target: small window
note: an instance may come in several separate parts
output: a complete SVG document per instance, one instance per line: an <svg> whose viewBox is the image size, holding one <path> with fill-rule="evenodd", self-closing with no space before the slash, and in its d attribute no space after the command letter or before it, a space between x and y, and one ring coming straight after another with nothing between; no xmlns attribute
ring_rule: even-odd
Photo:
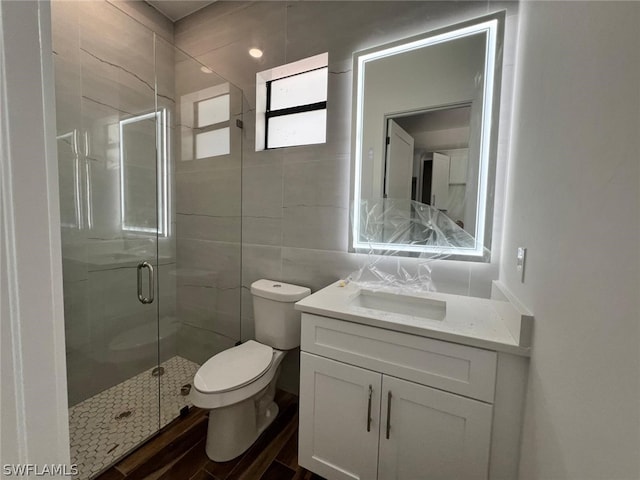
<svg viewBox="0 0 640 480"><path fill-rule="evenodd" d="M276 148L325 143L327 114L328 54L322 54L310 58L258 73L257 78L256 139L256 151Z"/></svg>

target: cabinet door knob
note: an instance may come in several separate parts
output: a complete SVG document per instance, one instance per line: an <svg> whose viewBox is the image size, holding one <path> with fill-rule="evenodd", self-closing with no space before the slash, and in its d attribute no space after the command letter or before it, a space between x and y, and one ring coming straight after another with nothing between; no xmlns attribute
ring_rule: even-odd
<svg viewBox="0 0 640 480"><path fill-rule="evenodd" d="M390 439L390 422L391 406L392 394L390 390L388 393L387 411L386 432L386 439Z"/></svg>
<svg viewBox="0 0 640 480"><path fill-rule="evenodd" d="M369 385L368 398L367 420L367 432L370 432L371 428L371 420L372 420L371 416L372 402L372 396L373 390L372 385Z"/></svg>

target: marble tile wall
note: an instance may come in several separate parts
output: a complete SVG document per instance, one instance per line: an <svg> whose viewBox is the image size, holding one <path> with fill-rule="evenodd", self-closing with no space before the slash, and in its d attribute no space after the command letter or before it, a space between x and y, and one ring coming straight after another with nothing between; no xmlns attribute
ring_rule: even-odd
<svg viewBox="0 0 640 480"><path fill-rule="evenodd" d="M507 9L507 36L503 88L504 105L510 105L510 78L512 74L517 16L517 2L358 1L252 2L219 1L175 23L175 44L241 88L244 94L243 113L245 127L242 132L242 279L241 338L253 338L250 284L258 278L269 278L308 286L316 290L359 268L367 257L348 252L351 152L352 56L354 52L502 9ZM327 144L255 152L255 73L324 52L329 52L329 81L327 135ZM487 264L447 261L433 262L433 282L438 291L488 297L492 280L497 278L502 209L502 200L497 198L494 226L493 262ZM496 194L502 195L501 179L505 177L509 127L508 106L502 113ZM295 391L297 387L297 356L289 354L283 366L281 387ZM262 48L264 55L259 60L247 54L250 47ZM405 268L416 269L416 262L406 258L400 262ZM390 269L398 268L396 259L385 261Z"/></svg>

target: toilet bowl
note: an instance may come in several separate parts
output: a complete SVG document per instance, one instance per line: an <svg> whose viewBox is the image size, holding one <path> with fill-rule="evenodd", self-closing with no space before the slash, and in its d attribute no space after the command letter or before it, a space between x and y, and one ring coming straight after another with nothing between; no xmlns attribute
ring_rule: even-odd
<svg viewBox="0 0 640 480"><path fill-rule="evenodd" d="M287 351L300 345L300 314L294 310L294 303L310 294L309 288L268 280L258 280L250 286L253 297L256 341L251 340L217 354L205 362L196 373L190 395L191 402L196 406L210 410L206 447L206 453L212 461L223 462L235 458L248 449L277 416L278 408L274 401L275 389L281 363Z"/></svg>

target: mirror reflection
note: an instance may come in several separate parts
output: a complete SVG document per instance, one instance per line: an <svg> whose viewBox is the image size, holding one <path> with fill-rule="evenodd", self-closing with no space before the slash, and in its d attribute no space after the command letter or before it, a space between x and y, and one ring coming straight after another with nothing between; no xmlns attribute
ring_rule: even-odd
<svg viewBox="0 0 640 480"><path fill-rule="evenodd" d="M501 48L498 42L503 14L497 14L438 31L357 53L354 57L357 90L355 114L354 223L353 248L453 255L487 260L490 243L491 220L490 216L493 181L489 174L495 161L495 144L499 90L500 63L496 57ZM417 209L432 212L428 217L443 216L452 227L447 229L451 234L434 236L429 226L423 224L424 215L416 215ZM384 225L369 229L372 210L385 212L385 218L377 217ZM390 204L408 206L400 212L390 210ZM402 230L412 235L394 233L402 216ZM466 239L464 243L456 242L460 234ZM438 237L438 244L429 240Z"/></svg>
<svg viewBox="0 0 640 480"><path fill-rule="evenodd" d="M476 209L472 198L467 206L466 189L469 177L469 132L471 108L470 104L456 106L401 116L387 118L387 137L385 157L385 169L384 198L408 199L432 206L445 214L459 226L473 235ZM471 172L478 170L476 166Z"/></svg>

